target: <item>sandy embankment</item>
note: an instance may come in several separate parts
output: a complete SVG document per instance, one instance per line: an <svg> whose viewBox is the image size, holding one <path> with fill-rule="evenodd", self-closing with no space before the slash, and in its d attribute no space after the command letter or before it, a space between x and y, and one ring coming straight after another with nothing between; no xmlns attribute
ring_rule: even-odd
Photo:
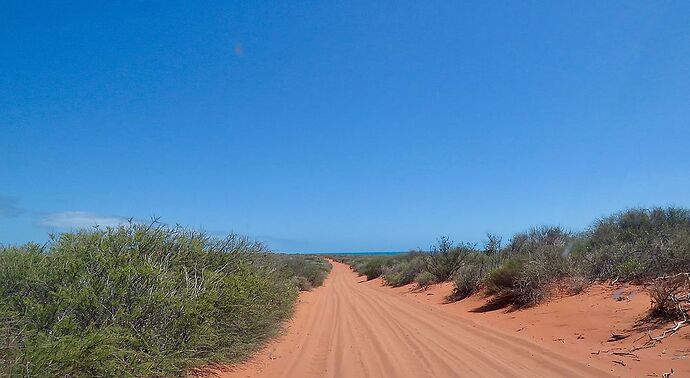
<svg viewBox="0 0 690 378"><path fill-rule="evenodd" d="M450 290L450 284L437 285L426 291L417 291L411 286L394 289L382 286L381 280L365 282L343 264L333 262L333 269L324 286L301 296L295 315L288 324L284 335L271 343L251 360L221 375L225 377L403 377L507 376L542 377L565 376L659 376L673 368L677 376L689 376L690 364L684 355L690 354L690 334L686 328L654 348L636 352L640 359L609 354L612 349L628 347L643 332L628 332L650 304L645 294L634 288L613 293L613 289L595 286L582 295L559 299L528 310L508 312L504 309L482 312L475 311L486 303L480 295L452 304L443 304L443 298ZM627 339L613 343L605 342L612 332L632 334ZM619 301L613 298L621 295L625 298Z"/></svg>

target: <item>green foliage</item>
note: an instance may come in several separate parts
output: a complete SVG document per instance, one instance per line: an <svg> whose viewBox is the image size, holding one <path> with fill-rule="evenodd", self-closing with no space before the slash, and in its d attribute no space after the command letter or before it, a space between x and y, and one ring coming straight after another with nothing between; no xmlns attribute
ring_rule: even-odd
<svg viewBox="0 0 690 378"><path fill-rule="evenodd" d="M510 258L497 268L493 269L486 278L486 292L498 300L506 302L518 307L529 306L537 303L544 299L548 291L549 285L557 278L567 276L572 266L570 259L565 253L574 241L575 237L557 227L541 227L533 229L526 233L517 234L511 241L507 248L506 252Z"/></svg>
<svg viewBox="0 0 690 378"><path fill-rule="evenodd" d="M41 377L144 376L182 376L189 368L211 362L236 361L245 357L276 332L282 320L290 315L298 291L289 270L275 268L281 265L281 259L259 243L233 235L221 240L212 240L202 233L154 224L147 226L133 224L115 229L82 231L60 235L43 250L37 245L1 249L0 255L0 375ZM317 283L323 280L315 268L304 269L309 282ZM301 266L294 261L289 266Z"/></svg>
<svg viewBox="0 0 690 378"><path fill-rule="evenodd" d="M483 281L487 273L487 264L483 261L485 256L476 256L473 261L463 265L456 271L453 277L454 289L447 299L450 301L455 301L463 299L479 291Z"/></svg>
<svg viewBox="0 0 690 378"><path fill-rule="evenodd" d="M287 274L293 276L293 280L301 291L307 291L313 288L321 286L331 269L331 265L322 257L313 255L292 255L284 254L277 257L281 265L287 270Z"/></svg>
<svg viewBox="0 0 690 378"><path fill-rule="evenodd" d="M585 262L589 277L595 279L619 278L621 280L634 280L649 279L660 275L690 271L690 210L677 208L654 208L652 209L631 209L599 220L588 230L586 239L573 253Z"/></svg>
<svg viewBox="0 0 690 378"><path fill-rule="evenodd" d="M475 251L474 247L467 245L456 245L450 241L447 237L441 237L438 241L436 245L432 247L431 251L427 257L427 264L426 269L436 277L437 281L442 282L450 280L455 272L462 266L463 262L467 256Z"/></svg>
<svg viewBox="0 0 690 378"><path fill-rule="evenodd" d="M426 266L426 262L424 254L420 252L410 252L405 258L398 261L388 267L384 268L383 277L386 283L394 287L404 286L413 282L417 274L418 274L425 270Z"/></svg>
<svg viewBox="0 0 690 378"><path fill-rule="evenodd" d="M439 281L453 280L455 287L448 300L460 300L483 288L495 299L517 307L529 306L541 302L549 293L549 288L557 283L573 294L580 293L592 280L616 279L620 281L643 280L690 270L690 210L676 208L632 209L599 220L585 232L574 234L557 227L541 226L515 235L506 246L502 246L500 237L488 235L484 248L480 250L467 243L455 244L443 236L429 252L416 252L394 256L359 256L335 257L351 265L354 270L370 279L383 275L387 285L398 286L408 284L419 274L427 270Z"/></svg>
<svg viewBox="0 0 690 378"><path fill-rule="evenodd" d="M361 275L365 275L368 281L382 276L385 268L390 266L396 261L397 257L395 256L373 255L366 256L360 256L351 258L350 263L354 270Z"/></svg>
<svg viewBox="0 0 690 378"><path fill-rule="evenodd" d="M416 275L414 280L421 288L425 288L425 289L432 284L437 282L437 279L435 275L427 271L424 271Z"/></svg>
<svg viewBox="0 0 690 378"><path fill-rule="evenodd" d="M468 253L461 266L453 275L454 291L445 298L449 301L457 301L465 298L479 291L488 273L499 266L505 258L505 253L502 253L501 241L500 237L488 234L488 239L482 251L475 250Z"/></svg>
<svg viewBox="0 0 690 378"><path fill-rule="evenodd" d="M525 264L523 260L517 259L512 259L507 261L502 265L500 267L496 268L489 272L485 280L486 288L486 293L490 295L502 295L507 290L513 290L517 287L519 279Z"/></svg>

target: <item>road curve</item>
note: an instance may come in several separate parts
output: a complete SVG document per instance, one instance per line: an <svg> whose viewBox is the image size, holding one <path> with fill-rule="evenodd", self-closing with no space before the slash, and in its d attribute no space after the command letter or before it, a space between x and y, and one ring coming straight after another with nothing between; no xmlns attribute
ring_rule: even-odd
<svg viewBox="0 0 690 378"><path fill-rule="evenodd" d="M606 377L607 373L566 357L529 341L474 323L425 304L393 293L389 289L366 284L346 265L334 261L332 270L323 287L305 295L285 334L250 361L222 375L229 378L246 377L454 377L462 376L511 377Z"/></svg>

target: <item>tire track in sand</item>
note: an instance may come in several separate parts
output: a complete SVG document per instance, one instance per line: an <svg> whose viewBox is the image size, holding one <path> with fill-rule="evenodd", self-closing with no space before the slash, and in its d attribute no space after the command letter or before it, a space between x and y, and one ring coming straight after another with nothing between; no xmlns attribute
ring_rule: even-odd
<svg viewBox="0 0 690 378"><path fill-rule="evenodd" d="M361 279L344 264L333 262L333 268L323 287L302 295L294 317L289 323L285 334L250 361L222 375L227 378L244 377L457 377L463 376L510 377L608 377L607 373L523 339L488 328L394 293L389 290L361 283Z"/></svg>

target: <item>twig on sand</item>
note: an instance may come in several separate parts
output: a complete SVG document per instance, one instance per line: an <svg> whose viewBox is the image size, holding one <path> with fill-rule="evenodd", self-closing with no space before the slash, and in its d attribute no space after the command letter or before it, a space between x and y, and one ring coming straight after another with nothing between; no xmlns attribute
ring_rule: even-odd
<svg viewBox="0 0 690 378"><path fill-rule="evenodd" d="M656 337L652 336L650 333L645 334L648 336L649 340L643 345L631 348L630 351L631 353L638 350L650 348L656 346L656 344L660 342L665 338L674 334L680 329L687 325L688 321L687 317L682 321L678 322L674 322L674 327L666 330L660 335Z"/></svg>
<svg viewBox="0 0 690 378"><path fill-rule="evenodd" d="M667 329L657 336L652 336L650 332L642 335L633 341L634 344L646 336L649 339L643 344L638 346L634 346L626 350L625 349L614 352L610 350L603 352L615 355L630 357L637 359L640 358L633 352L654 347L664 339L674 334L690 323L689 315L690 293L683 289L690 287L690 273L680 273L672 275L660 277L655 280L659 285L666 285L665 289L658 291L660 299L656 299L657 305L664 303L670 303L670 307L674 309L672 313L677 315L679 319L673 321L673 327ZM618 341L626 338L630 336L629 334L617 334L613 333L607 341L608 342Z"/></svg>
<svg viewBox="0 0 690 378"><path fill-rule="evenodd" d="M649 332L647 333L648 339L643 345L631 348L630 352L653 347L665 338L674 334L684 327L690 324L690 320L688 318L690 298L690 292L685 292L690 285L690 273L679 273L675 275L660 277L655 280L662 285L667 285L668 289L662 292L662 299L657 299L657 303L671 302L674 309L674 313L681 319L673 322L674 326L665 330L658 336L654 337ZM634 341L640 341L641 337ZM686 290L682 290L684 286Z"/></svg>

